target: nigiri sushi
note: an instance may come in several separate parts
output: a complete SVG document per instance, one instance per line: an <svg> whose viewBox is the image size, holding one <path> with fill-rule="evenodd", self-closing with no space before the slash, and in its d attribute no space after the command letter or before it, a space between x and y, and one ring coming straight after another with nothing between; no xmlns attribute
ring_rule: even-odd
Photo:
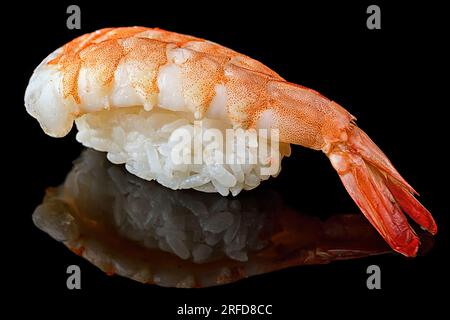
<svg viewBox="0 0 450 320"><path fill-rule="evenodd" d="M144 179L153 180L173 189L192 188L203 191L237 195L241 190L255 188L263 180L279 174L281 158L290 154L289 144L294 144L322 151L328 156L347 190L363 213L393 249L407 256L416 256L420 240L407 221L404 211L423 228L435 235L437 227L431 215L414 197L415 191L401 176L382 152L363 131L356 126L354 117L342 107L313 90L288 82L269 68L257 61L215 43L194 37L161 30L140 27L102 29L79 37L50 54L34 71L25 94L26 110L38 120L44 132L53 137L61 137L67 134L75 122L78 130L77 139L84 145L107 153L108 159L114 163L124 163L128 171ZM249 133L257 130L257 140L245 137L240 148L246 152L237 154L236 148L206 148L213 139L201 139L200 146L173 133L178 132L195 137L199 135L196 125L226 136L224 144L235 146L236 140L228 136L228 131ZM195 158L196 147L204 148L202 161L173 161L173 150L179 150L190 159ZM272 151L261 157L259 149ZM276 134L264 135L260 133L269 131Z"/></svg>

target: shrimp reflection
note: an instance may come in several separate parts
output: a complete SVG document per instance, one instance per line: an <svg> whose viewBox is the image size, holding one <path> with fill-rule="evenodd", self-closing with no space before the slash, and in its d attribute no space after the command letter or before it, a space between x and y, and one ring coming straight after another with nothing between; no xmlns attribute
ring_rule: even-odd
<svg viewBox="0 0 450 320"><path fill-rule="evenodd" d="M173 191L153 182L144 181L129 173L122 167L109 163L102 153L86 149L75 162L63 185L48 190L42 204L37 207L33 215L34 224L64 245L85 258L108 274L118 274L141 282L180 287L202 287L228 283L242 278L296 265L327 263L331 261L361 257L388 252L388 248L361 215L336 215L325 221L299 213L285 206L275 191L262 188L231 198L189 190Z"/></svg>

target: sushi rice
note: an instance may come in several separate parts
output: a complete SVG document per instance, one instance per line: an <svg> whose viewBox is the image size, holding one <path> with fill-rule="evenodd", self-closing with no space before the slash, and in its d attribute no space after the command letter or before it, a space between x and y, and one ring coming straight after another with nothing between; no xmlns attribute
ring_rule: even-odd
<svg viewBox="0 0 450 320"><path fill-rule="evenodd" d="M249 190L258 186L262 181L278 174L281 168L280 164L282 157L290 154L290 148L288 144L280 144L277 148L273 148L274 143L258 135L256 143L250 139L244 139L245 159L237 160L236 154L231 155L226 153L235 153L236 148L211 148L207 139L201 139L203 157L201 163L191 161L180 163L174 159L172 151L177 148L194 157L194 120L188 113L168 111L157 107L148 112L141 107L126 108L88 113L76 119L77 132L77 140L86 146L101 151L107 152L108 159L115 164L125 164L128 171L146 180L156 180L163 185L172 189L187 189L191 188L205 192L218 192L224 196L229 194L236 195L242 190ZM200 122L203 129L219 129L225 140L230 138L224 131L234 129L220 121L205 118ZM258 158L258 149L263 145L270 153L270 158L279 160L270 163L265 159ZM192 133L189 139L178 140L173 138L177 129ZM261 170L271 165L276 167L272 168L272 174L266 174L268 170ZM224 154L218 157L212 150ZM226 159L235 159L231 163L227 163ZM234 135L232 143L236 146L236 140ZM227 145L228 141L224 141L223 146Z"/></svg>

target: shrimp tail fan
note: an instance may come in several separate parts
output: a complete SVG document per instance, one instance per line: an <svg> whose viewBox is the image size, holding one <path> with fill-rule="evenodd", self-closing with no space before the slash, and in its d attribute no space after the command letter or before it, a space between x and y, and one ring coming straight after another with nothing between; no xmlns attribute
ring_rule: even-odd
<svg viewBox="0 0 450 320"><path fill-rule="evenodd" d="M416 256L420 242L418 237L408 222L405 213L424 229L435 235L437 231L437 226L429 211L413 196L418 194L402 177L393 166L387 157L367 135L353 123L347 130L347 142L340 142L332 147L328 155L333 166L336 170L347 191L370 222L394 250L408 257Z"/></svg>

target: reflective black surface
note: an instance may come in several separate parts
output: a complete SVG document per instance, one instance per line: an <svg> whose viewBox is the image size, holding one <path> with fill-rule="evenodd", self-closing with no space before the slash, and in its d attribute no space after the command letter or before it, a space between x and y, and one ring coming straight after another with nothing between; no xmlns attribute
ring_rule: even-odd
<svg viewBox="0 0 450 320"><path fill-rule="evenodd" d="M77 160L61 186L48 189L42 204L37 207L33 215L34 224L55 239L64 243L69 249L88 260L109 275L118 274L140 282L171 287L204 287L225 284L247 277L293 266L319 264L392 252L361 214L346 214L332 215L324 220L293 210L283 202L276 190L266 186L235 196L224 197L216 193L206 193L193 190L171 190L157 183L143 180L127 172L123 167L109 163L104 153L86 149Z"/></svg>

